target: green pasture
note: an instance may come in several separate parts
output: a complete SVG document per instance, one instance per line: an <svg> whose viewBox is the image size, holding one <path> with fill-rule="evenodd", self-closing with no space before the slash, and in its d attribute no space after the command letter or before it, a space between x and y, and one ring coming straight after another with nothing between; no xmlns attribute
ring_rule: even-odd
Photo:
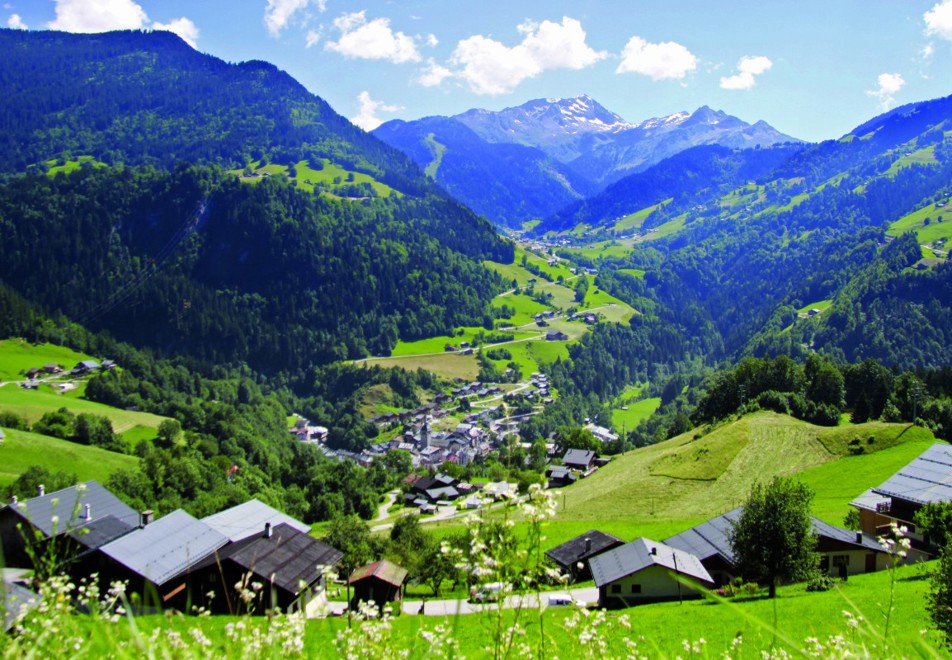
<svg viewBox="0 0 952 660"><path fill-rule="evenodd" d="M638 426L641 421L651 416L657 409L661 403L660 397L654 397L631 403L623 404L628 410L623 410L619 407L612 410L612 423L615 430L620 432L623 429L631 430Z"/></svg>
<svg viewBox="0 0 952 660"><path fill-rule="evenodd" d="M617 233L623 233L635 229L640 229L650 215L660 208L674 200L670 198L658 203L622 217L614 225L613 230Z"/></svg>
<svg viewBox="0 0 952 660"><path fill-rule="evenodd" d="M502 321L513 326L519 326L529 324L534 322L534 316L545 311L553 309L552 307L538 302L531 297L525 294L509 294L507 295L500 295L493 299L492 304L494 308L499 309L506 306L514 310L513 316L508 319Z"/></svg>
<svg viewBox="0 0 952 660"><path fill-rule="evenodd" d="M945 252L952 249L952 208L947 201L936 204L932 204L909 214L892 223L887 230L887 235L898 236L910 231L914 232L920 245L933 245L937 241L942 241L946 243L939 248ZM941 207L937 204L946 204Z"/></svg>
<svg viewBox="0 0 952 660"><path fill-rule="evenodd" d="M475 354L467 355L462 355L458 353L442 353L437 355L409 355L397 357L381 358L370 358L356 362L357 365L376 366L386 368L402 368L408 371L414 371L421 369L434 373L443 378L451 379L458 378L469 381L474 380L479 372L479 368Z"/></svg>
<svg viewBox="0 0 952 660"><path fill-rule="evenodd" d="M34 344L22 339L6 339L0 341L0 382L5 381L23 380L25 372L31 368L39 368L46 364L54 363L59 364L67 370L71 369L84 360L95 359L88 355L77 352L67 348L47 343L39 344Z"/></svg>
<svg viewBox="0 0 952 660"><path fill-rule="evenodd" d="M140 429L152 429L151 437L155 438L155 431L165 418L150 413L122 410L84 399L65 396L44 385L36 390L28 390L9 384L0 388L0 410L14 413L25 418L31 425L47 413L64 407L76 414L86 413L99 415L109 418L116 433L122 435L132 430L132 437L141 437L148 432Z"/></svg>
<svg viewBox="0 0 952 660"><path fill-rule="evenodd" d="M914 165L921 165L934 164L937 162L934 152L934 144L930 146L905 153L897 159L885 173L885 176L892 177L902 169Z"/></svg>
<svg viewBox="0 0 952 660"><path fill-rule="evenodd" d="M429 133L425 139L425 143L433 156L433 160L425 167L424 173L432 179L436 178L443 156L446 151L446 146L436 141L433 133Z"/></svg>
<svg viewBox="0 0 952 660"><path fill-rule="evenodd" d="M373 188L379 197L387 197L396 191L365 173L349 171L327 159L323 158L323 169L314 169L308 160L300 161L294 165L295 175L292 180L296 181L298 188L312 193L317 185L325 186L328 193L333 195L336 187L345 185L368 184ZM260 181L265 174L272 176L289 176L289 166L273 163L262 165L256 161L249 164L247 170L233 170L232 173L239 175L242 181L253 183ZM246 173L250 170L252 175L259 175L254 177Z"/></svg>
<svg viewBox="0 0 952 660"><path fill-rule="evenodd" d="M635 277L639 279L644 279L646 271L639 269L619 269L617 272Z"/></svg>
<svg viewBox="0 0 952 660"><path fill-rule="evenodd" d="M651 229L644 235L637 240L640 242L648 242L658 240L677 233L683 229L686 225L687 213L680 215L673 219L657 227Z"/></svg>
<svg viewBox="0 0 952 660"><path fill-rule="evenodd" d="M564 490L566 509L558 514L557 521L584 521L591 526L600 526L609 521L621 520L631 523L633 530L644 523L707 519L742 504L754 482L801 473L841 458L846 452L839 452L845 444L837 440L840 429L831 430L770 412L760 412L720 426L705 434L698 429L659 444L635 450L618 457L593 475ZM843 427L863 438L873 436L879 439L870 444L871 450L908 441L918 443L932 441L929 432L910 433L907 426L878 423ZM883 480L863 477L850 484L850 499ZM906 462L900 457L893 462L874 453L852 459L883 461L897 469ZM833 510L832 505L826 504L824 509Z"/></svg>
<svg viewBox="0 0 952 660"><path fill-rule="evenodd" d="M832 304L832 299L825 299L827 300L816 301L803 306L798 310L798 314L805 315L812 309L817 309L822 312L828 309Z"/></svg>
<svg viewBox="0 0 952 660"><path fill-rule="evenodd" d="M47 168L47 175L52 177L60 173L68 174L80 168L87 163L95 167L106 167L106 164L97 160L92 156L80 156L75 159L64 161L60 159L52 159L48 160L43 163Z"/></svg>
<svg viewBox="0 0 952 660"><path fill-rule="evenodd" d="M137 457L107 451L97 447L87 446L38 434L16 430L5 429L6 439L0 446L0 487L11 483L31 466L38 465L52 471L62 471L76 474L80 480L96 480L104 484L111 474L118 469L136 470L138 465Z"/></svg>
<svg viewBox="0 0 952 660"><path fill-rule="evenodd" d="M921 564L852 577L826 592L807 592L804 584L779 587L777 599L767 599L761 594L730 599L709 598L642 605L634 608L604 612L604 622L589 632L592 616L583 616L580 626L577 613L570 607L497 611L493 606L480 613L442 617L402 614L391 619L387 627L360 637L366 657L391 657L402 651L410 658L432 656L431 636L452 639L466 658L493 658L492 640L518 622L526 633L517 637L542 657L758 658L771 647L782 649L769 657L857 657L842 650L836 654L816 653L816 641L827 645L833 635L865 647L860 657L946 657L940 637L929 625L925 607L932 564ZM129 623L106 625L87 617L75 619L82 638L89 638L89 655L112 655L116 648L137 648L135 640L166 639L172 634L183 640L195 639L190 630L197 627L209 642L202 654L237 658L247 651L229 640L227 631L240 622L251 629L268 625L265 617L245 619L233 616L181 617L150 615L135 617L135 632ZM303 655L321 658L350 624L345 616L307 621L303 635ZM684 643L701 645L698 655L685 651ZM845 612L861 623L855 628L848 625ZM634 649L624 642L625 637L636 645ZM543 654L540 641L546 640Z"/></svg>

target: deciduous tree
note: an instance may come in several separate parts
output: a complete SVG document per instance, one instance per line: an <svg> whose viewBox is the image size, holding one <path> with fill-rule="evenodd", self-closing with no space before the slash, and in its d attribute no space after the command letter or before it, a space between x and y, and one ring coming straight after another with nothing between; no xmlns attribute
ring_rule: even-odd
<svg viewBox="0 0 952 660"><path fill-rule="evenodd" d="M805 579L817 563L814 551L816 540L812 531L810 505L813 495L808 487L790 479L777 477L766 486L755 484L738 518L733 521L728 536L737 569L747 579L768 584L770 597L775 598L777 584Z"/></svg>

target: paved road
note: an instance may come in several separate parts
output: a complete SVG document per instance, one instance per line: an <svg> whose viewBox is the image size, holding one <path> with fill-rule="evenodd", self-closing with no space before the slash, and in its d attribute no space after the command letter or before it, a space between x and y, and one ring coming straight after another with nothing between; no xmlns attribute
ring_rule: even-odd
<svg viewBox="0 0 952 660"><path fill-rule="evenodd" d="M531 594L510 596L500 603L472 603L466 600L447 599L431 600L426 600L423 614L430 616L451 616L476 613L501 607L510 609L519 608L530 608L535 609L549 606L549 596L569 594L578 602L587 605L596 605L598 600L598 589L594 587ZM418 615L423 604L422 600L404 601L402 607L403 614ZM333 613L339 615L345 611L345 603L339 602L331 602L330 606Z"/></svg>

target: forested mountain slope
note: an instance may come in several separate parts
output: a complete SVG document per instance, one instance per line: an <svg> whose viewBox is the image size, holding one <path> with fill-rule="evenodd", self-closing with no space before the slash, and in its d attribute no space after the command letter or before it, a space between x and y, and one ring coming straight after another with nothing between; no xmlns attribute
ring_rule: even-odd
<svg viewBox="0 0 952 660"><path fill-rule="evenodd" d="M0 279L43 308L134 343L152 347L164 354L186 354L211 362L245 361L259 371L273 372L299 366L389 352L399 337L414 338L449 332L455 325L481 323L488 299L502 286L500 279L477 263L480 259L512 260L511 246L501 241L489 226L453 201L436 198L341 202L298 191L278 177L250 186L214 168L182 168L170 173L149 169L84 168L69 175L20 177L0 186Z"/></svg>
<svg viewBox="0 0 952 660"><path fill-rule="evenodd" d="M169 168L181 162L239 167L262 158L288 163L325 158L353 170L365 172L408 194L420 193L431 188L422 173L401 154L356 127L283 71L259 60L234 65L196 51L172 33L160 31L75 34L51 31L0 30L0 89L0 172L18 172L49 159L89 155L108 163L147 164Z"/></svg>

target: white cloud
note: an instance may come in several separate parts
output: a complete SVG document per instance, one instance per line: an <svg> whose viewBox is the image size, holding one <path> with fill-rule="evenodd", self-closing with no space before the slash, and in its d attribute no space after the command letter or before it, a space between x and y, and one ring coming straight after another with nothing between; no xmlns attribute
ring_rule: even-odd
<svg viewBox="0 0 952 660"><path fill-rule="evenodd" d="M319 30L309 30L306 35L305 44L306 48L310 48L320 42L321 34Z"/></svg>
<svg viewBox="0 0 952 660"><path fill-rule="evenodd" d="M440 65L432 58L430 58L416 81L423 86L428 87L438 86L446 79L453 76L453 72L447 68Z"/></svg>
<svg viewBox="0 0 952 660"><path fill-rule="evenodd" d="M196 48L196 44L199 34L199 29L189 18L181 17L164 24L159 22L155 22L151 25L153 30L163 30L171 32L177 35L181 38L193 48Z"/></svg>
<svg viewBox="0 0 952 660"><path fill-rule="evenodd" d="M756 76L763 74L772 67L772 61L768 58L764 56L745 56L740 58L737 68L739 73L731 76L720 78L720 88L727 90L748 90L754 87L756 83Z"/></svg>
<svg viewBox="0 0 952 660"><path fill-rule="evenodd" d="M28 26L23 22L21 18L18 14L14 13L9 18L7 22L7 27L12 29L27 30Z"/></svg>
<svg viewBox="0 0 952 660"><path fill-rule="evenodd" d="M462 67L456 75L467 81L471 89L478 94L498 95L509 93L525 80L551 69L570 69L577 70L590 66L608 55L603 52L595 51L586 44L586 35L579 21L564 16L561 23L543 21L542 23L528 22L518 26L519 32L525 35L522 42L513 47L509 47L496 40L476 34L459 42L450 59L452 64Z"/></svg>
<svg viewBox="0 0 952 660"><path fill-rule="evenodd" d="M866 92L869 95L878 98L884 110L890 109L895 103L895 95L905 86L905 81L900 74L884 73L879 75L877 80L878 88L874 90L870 90Z"/></svg>
<svg viewBox="0 0 952 660"><path fill-rule="evenodd" d="M46 25L52 29L73 32L90 33L126 29L141 29L147 24L148 16L142 8L132 0L56 0L56 19Z"/></svg>
<svg viewBox="0 0 952 660"><path fill-rule="evenodd" d="M439 41L435 34L430 33L426 38L426 42L429 47L434 47L438 45Z"/></svg>
<svg viewBox="0 0 952 660"><path fill-rule="evenodd" d="M930 42L923 47L920 52L922 59L927 60L931 58L935 52L935 46Z"/></svg>
<svg viewBox="0 0 952 660"><path fill-rule="evenodd" d="M926 26L926 34L930 36L937 36L944 39L952 40L952 0L944 0L934 5L931 10L927 11L923 16Z"/></svg>
<svg viewBox="0 0 952 660"><path fill-rule="evenodd" d="M306 8L311 0L267 0L264 19L267 30L273 36L277 36L288 24L294 16L300 11Z"/></svg>
<svg viewBox="0 0 952 660"><path fill-rule="evenodd" d="M373 100L367 91L362 91L358 96L359 110L358 115L350 119L351 122L367 131L371 131L383 123L383 120L376 115L380 112L386 112L391 113L400 111L404 108L400 106L389 105L383 102Z"/></svg>
<svg viewBox="0 0 952 660"><path fill-rule="evenodd" d="M338 52L347 57L366 59L379 59L388 60L394 63L415 62L421 59L415 40L402 32L394 32L390 27L390 21L386 18L378 18L368 22L364 11L339 16L333 23L342 34L336 42L328 42L325 48Z"/></svg>
<svg viewBox="0 0 952 660"><path fill-rule="evenodd" d="M653 44L637 36L632 36L621 53L622 60L615 73L625 73L632 72L648 76L654 80L673 79L682 79L697 67L698 59L684 46L675 42L665 42Z"/></svg>

